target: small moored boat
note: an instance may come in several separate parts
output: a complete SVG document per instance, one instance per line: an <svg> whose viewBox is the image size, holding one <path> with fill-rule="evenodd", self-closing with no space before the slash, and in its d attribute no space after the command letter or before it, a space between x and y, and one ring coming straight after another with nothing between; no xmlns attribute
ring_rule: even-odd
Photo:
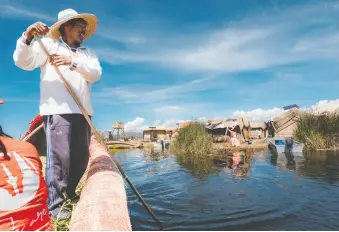
<svg viewBox="0 0 339 232"><path fill-rule="evenodd" d="M268 143L270 149L278 153L302 153L304 144L300 143L296 141L292 138L286 137L273 137L275 138L271 138L267 139Z"/></svg>

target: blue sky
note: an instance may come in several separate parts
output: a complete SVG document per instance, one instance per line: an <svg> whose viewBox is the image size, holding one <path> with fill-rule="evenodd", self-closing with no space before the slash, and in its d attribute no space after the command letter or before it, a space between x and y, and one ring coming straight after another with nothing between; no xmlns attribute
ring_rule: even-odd
<svg viewBox="0 0 339 232"><path fill-rule="evenodd" d="M39 99L39 69L29 72L21 70L14 65L12 57L16 41L25 29L31 24L40 20L51 26L56 21L58 12L67 8L72 8L79 12L93 13L97 15L99 22L97 33L83 44L95 51L102 65L103 73L101 80L92 86L92 99L95 113L93 119L94 123L99 130L109 130L114 121L122 121L126 123L129 130L139 130L145 126L154 125L174 126L177 121L201 117L219 118L245 114L254 120L265 120L280 111L282 106L295 103L307 109L320 103L334 105L338 104L339 75L339 1L257 0L172 1L168 0L157 1L133 0L91 1L87 0L71 1L12 1L0 0L0 26L3 30L0 38L1 54L0 70L1 74L0 97L6 101L5 105L0 106L0 123L7 132L17 138L27 130L29 121L38 113Z"/></svg>

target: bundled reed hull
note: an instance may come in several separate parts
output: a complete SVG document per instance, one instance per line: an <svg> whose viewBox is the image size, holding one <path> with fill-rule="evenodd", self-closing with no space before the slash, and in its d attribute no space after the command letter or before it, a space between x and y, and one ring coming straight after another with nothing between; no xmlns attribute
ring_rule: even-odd
<svg viewBox="0 0 339 232"><path fill-rule="evenodd" d="M114 164L110 156L100 144L92 137L90 148L91 158L86 181L81 193L80 199L73 213L69 226L69 230L78 231L83 230L90 231L94 230L98 231L102 230L121 231L128 231L132 230L127 205L127 198L124 183L119 171Z"/></svg>
<svg viewBox="0 0 339 232"><path fill-rule="evenodd" d="M84 176L85 180L85 184L81 192L80 198L72 214L72 216L68 230L86 231L90 231L94 230L98 231L102 230L119 231L132 231L131 224L127 206L127 194L126 194L124 182L119 171L114 164L110 156L102 146L92 137L90 147L90 158L88 167ZM40 122L34 126L34 131L32 127L22 140L29 142L35 146L41 156L46 156L46 144L45 133L41 122Z"/></svg>

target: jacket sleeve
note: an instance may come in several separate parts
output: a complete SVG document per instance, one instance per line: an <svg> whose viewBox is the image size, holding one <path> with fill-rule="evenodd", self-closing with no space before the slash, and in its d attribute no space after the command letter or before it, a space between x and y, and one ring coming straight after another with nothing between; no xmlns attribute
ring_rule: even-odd
<svg viewBox="0 0 339 232"><path fill-rule="evenodd" d="M102 69L100 65L99 61L96 55L91 50L87 49L86 49L84 53L84 55L80 55L75 57L72 57L72 62L71 69L80 73L83 77L85 79L91 84L97 81L101 78L102 73Z"/></svg>
<svg viewBox="0 0 339 232"><path fill-rule="evenodd" d="M39 43L33 40L29 46L25 42L27 38L26 38L24 34L17 40L16 47L16 48L13 55L14 62L16 66L24 70L26 70L30 71L45 64L48 58L41 48ZM50 39L46 38L42 38L41 40L47 48L48 50L50 43Z"/></svg>

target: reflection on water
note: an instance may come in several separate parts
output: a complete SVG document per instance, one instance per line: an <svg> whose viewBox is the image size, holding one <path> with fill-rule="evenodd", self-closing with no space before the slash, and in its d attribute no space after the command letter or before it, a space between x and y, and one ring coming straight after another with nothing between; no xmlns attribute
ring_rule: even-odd
<svg viewBox="0 0 339 232"><path fill-rule="evenodd" d="M270 163L273 165L283 169L287 171L293 171L300 175L311 177L316 179L320 179L331 182L331 181L338 182L339 180L338 170L339 162L339 154L332 152L314 152L310 153L306 153L302 155L284 154L280 155L272 154L270 157Z"/></svg>
<svg viewBox="0 0 339 232"><path fill-rule="evenodd" d="M232 158L227 160L229 161L227 167L235 171L235 174L233 174L237 177L241 177L245 178L248 177L248 174L251 168L251 164L253 155L253 153L247 152L233 152L232 155L228 155Z"/></svg>
<svg viewBox="0 0 339 232"><path fill-rule="evenodd" d="M286 154L273 154L265 152L235 152L218 156L207 156L202 159L198 159L187 156L175 156L168 151L140 150L134 150L115 154L127 174L168 230L339 230L338 218L339 212L339 155L333 152L321 153L310 153L298 155ZM135 230L158 230L157 226L142 206L131 190L127 188L133 228Z"/></svg>
<svg viewBox="0 0 339 232"><path fill-rule="evenodd" d="M155 149L152 147L150 148L145 148L144 147L143 152L145 156L149 162L156 162L164 159L168 157L169 155L170 154L168 149L162 150Z"/></svg>
<svg viewBox="0 0 339 232"><path fill-rule="evenodd" d="M194 157L186 156L177 156L177 160L176 160L179 165L184 168L188 171L194 176L198 178L203 178L218 172L218 169L214 166L213 162L213 158L209 156L207 156L203 159L198 159Z"/></svg>
<svg viewBox="0 0 339 232"><path fill-rule="evenodd" d="M253 152L236 151L232 153L223 155L222 156L208 155L201 159L195 157L187 156L177 156L176 161L183 167L191 172L193 176L200 177L207 177L216 173L220 172L221 168L224 168L232 170L233 176L247 178L250 170Z"/></svg>

